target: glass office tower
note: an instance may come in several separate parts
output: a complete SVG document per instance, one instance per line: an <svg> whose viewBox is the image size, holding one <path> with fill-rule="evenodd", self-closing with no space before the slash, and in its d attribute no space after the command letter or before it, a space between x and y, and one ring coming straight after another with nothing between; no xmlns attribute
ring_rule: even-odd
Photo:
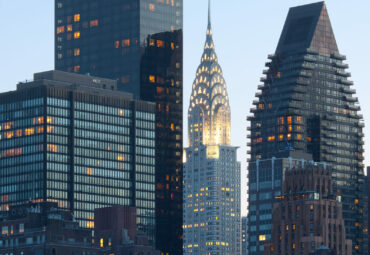
<svg viewBox="0 0 370 255"><path fill-rule="evenodd" d="M347 79L352 75L346 71L349 65L344 62L347 58L339 53L335 38L324 1L318 3L291 8L281 35L275 54L269 56L270 61L266 63L265 77L261 78L263 84L259 86L260 92L256 93L255 108L251 109L251 137L250 166L255 165L256 160L267 160L273 158L288 158L292 151L308 153L314 162L326 162L332 166L333 172L334 191L343 198L343 217L345 221L347 239L352 239L354 254L364 254L365 232L363 213L364 205L363 189L364 184L363 155L363 128L362 117L359 113L360 107L353 87L353 82ZM249 254L263 254L263 241L254 240L255 244L249 246L257 249ZM261 209L257 205L256 212L257 216L261 213ZM265 223L271 225L271 220ZM249 179L251 185L251 173ZM249 239L254 235L250 234Z"/></svg>
<svg viewBox="0 0 370 255"><path fill-rule="evenodd" d="M182 150L182 82L183 43L182 38L183 16L183 0L176 0L55 0L55 69L65 71L104 77L118 80L118 90L134 93L134 97L157 103L156 124L156 194L157 248L166 254L180 254L182 247L181 239L182 233Z"/></svg>
<svg viewBox="0 0 370 255"><path fill-rule="evenodd" d="M21 204L31 201L56 201L60 207L71 209L82 227L94 228L94 209L116 205L124 205L136 207L139 227L148 237L152 245L155 241L155 104L148 102L136 100L126 93L117 91L117 81L56 71L35 74L34 81L18 85L18 90L0 94L0 182L1 210L9 210L9 206Z"/></svg>

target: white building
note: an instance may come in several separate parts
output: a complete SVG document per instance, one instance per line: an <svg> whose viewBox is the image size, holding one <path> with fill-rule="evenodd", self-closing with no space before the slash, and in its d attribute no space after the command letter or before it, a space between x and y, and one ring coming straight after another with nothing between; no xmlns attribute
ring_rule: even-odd
<svg viewBox="0 0 370 255"><path fill-rule="evenodd" d="M189 148L185 149L184 160L184 254L225 255L241 255L241 249L240 189L240 164L237 160L237 147L231 146L230 137L230 113L229 100L223 74L216 55L213 42L211 24L209 15L207 34L203 55L194 80L188 113Z"/></svg>

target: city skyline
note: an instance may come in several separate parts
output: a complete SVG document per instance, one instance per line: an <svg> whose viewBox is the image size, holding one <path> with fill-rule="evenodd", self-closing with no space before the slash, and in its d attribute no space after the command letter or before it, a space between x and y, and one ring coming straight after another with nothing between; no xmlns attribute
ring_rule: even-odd
<svg viewBox="0 0 370 255"><path fill-rule="evenodd" d="M243 214L246 214L245 196L246 192L246 151L245 140L247 123L245 119L253 99L256 87L259 83L266 56L274 50L289 7L317 1L302 1L294 0L280 3L266 0L253 3L237 0L234 5L214 1L212 5L214 33L219 58L223 65L224 76L228 83L232 116L232 144L240 146L239 159L242 163L243 208ZM1 49L0 67L4 72L2 92L14 89L17 82L27 79L31 79L32 73L53 69L54 58L53 47L54 34L53 29L53 3L40 0L32 3L17 2L11 3L0 2L0 21L4 24L8 22L8 26L1 26L0 31L4 38L10 39L0 43ZM366 18L366 10L370 8L370 3L365 0L358 1L355 5L347 1L340 2L333 0L328 0L327 4L341 53L346 54L355 85L364 115L365 123L365 164L369 164L368 152L370 137L366 135L368 131L367 121L370 117L370 104L366 104L366 94L369 90L366 81L366 72L364 62L367 58L360 51L370 44L370 37L364 33L370 22ZM202 1L199 7L199 1L187 0L184 4L185 45L184 58L184 109L188 109L188 101L195 70L199 62L199 56L203 49L203 40L196 40L192 38L203 38L207 9L207 1ZM234 43L229 39L240 34L240 39ZM187 145L187 135L185 130L184 135L184 145ZM35 9L32 15L29 11L32 5ZM185 117L184 127L188 126ZM264 33L267 28L270 33ZM26 35L27 41L22 40ZM35 19L33 15L41 18Z"/></svg>

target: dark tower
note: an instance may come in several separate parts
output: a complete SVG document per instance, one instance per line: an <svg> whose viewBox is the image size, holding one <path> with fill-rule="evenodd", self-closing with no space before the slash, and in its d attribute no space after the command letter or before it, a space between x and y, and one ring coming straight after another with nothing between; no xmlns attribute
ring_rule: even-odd
<svg viewBox="0 0 370 255"><path fill-rule="evenodd" d="M352 82L347 79L352 75L345 70L349 67L343 62L347 58L340 54L336 42L324 2L290 8L275 54L269 56L270 61L266 63L265 77L261 78L263 84L259 86L260 92L255 94L258 99L254 101L256 108L251 109L253 116L249 117L251 124L251 144L250 161L267 160L274 157L287 158L294 153L306 153L316 162L329 162L332 166L333 189L335 193L343 197L343 216L346 228L346 238L352 240L354 254L363 254L364 236L364 221L363 214L364 204L362 187L364 183L363 158L363 129L362 116L357 113L360 109Z"/></svg>
<svg viewBox="0 0 370 255"><path fill-rule="evenodd" d="M182 69L183 42L182 38L183 16L183 0L178 0L55 0L55 68L59 70L115 79L119 81L118 86L119 90L133 93L135 98L151 101L157 103L156 124L156 239L157 248L165 254L180 254L182 249L182 157L182 88L183 84Z"/></svg>

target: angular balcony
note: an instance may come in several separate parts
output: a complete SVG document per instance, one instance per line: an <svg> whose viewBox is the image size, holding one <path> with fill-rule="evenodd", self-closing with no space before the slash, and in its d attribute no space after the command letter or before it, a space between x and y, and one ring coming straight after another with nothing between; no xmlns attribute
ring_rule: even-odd
<svg viewBox="0 0 370 255"><path fill-rule="evenodd" d="M331 54L331 57L338 60L346 60L347 59L346 56L338 53L335 53Z"/></svg>
<svg viewBox="0 0 370 255"><path fill-rule="evenodd" d="M354 83L353 81L350 81L346 79L338 79L337 81L342 84L351 86L355 84Z"/></svg>
<svg viewBox="0 0 370 255"><path fill-rule="evenodd" d="M342 87L340 90L341 92L349 94L355 94L356 92L356 90L354 89L348 88L346 87Z"/></svg>
<svg viewBox="0 0 370 255"><path fill-rule="evenodd" d="M358 102L358 98L356 97L344 96L344 99L348 102L354 102L352 103L357 102Z"/></svg>
<svg viewBox="0 0 370 255"><path fill-rule="evenodd" d="M272 59L271 60L275 58L277 56L274 54L269 54L268 57L268 59Z"/></svg>
<svg viewBox="0 0 370 255"><path fill-rule="evenodd" d="M351 77L351 73L349 72L342 71L338 70L336 70L336 74L344 77Z"/></svg>
<svg viewBox="0 0 370 255"><path fill-rule="evenodd" d="M349 65L341 62L333 62L333 66L345 69L348 69L349 67Z"/></svg>

